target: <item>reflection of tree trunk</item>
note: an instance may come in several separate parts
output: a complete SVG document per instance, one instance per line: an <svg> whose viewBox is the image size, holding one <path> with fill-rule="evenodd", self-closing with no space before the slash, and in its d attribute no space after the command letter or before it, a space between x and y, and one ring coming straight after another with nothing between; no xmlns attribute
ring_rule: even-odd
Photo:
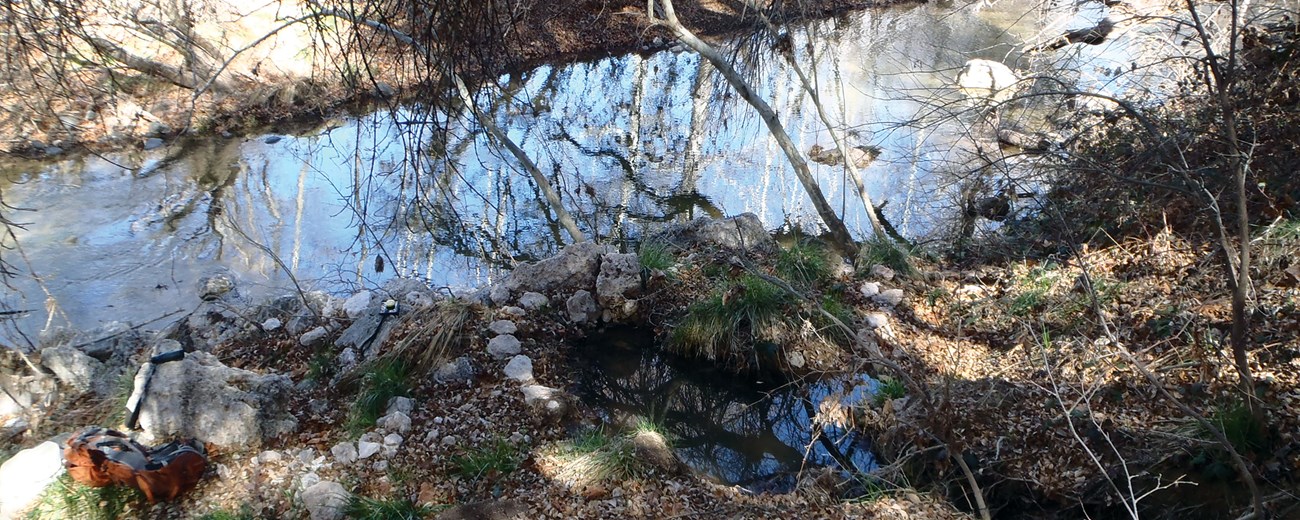
<svg viewBox="0 0 1300 520"><path fill-rule="evenodd" d="M484 114L480 111L469 90L461 78L449 64L443 61L446 56L441 56L408 35L388 25L347 12L335 10L324 10L313 14L316 16L332 16L341 18L354 24L366 26L383 33L413 48L423 56L443 74L445 79L451 80L461 100L473 116L494 138L511 152L533 179L543 193L552 210L556 212L558 220L574 242L581 242L586 240L572 217L564 207L559 196L546 178L527 154L496 125L490 114Z"/></svg>
<svg viewBox="0 0 1300 520"><path fill-rule="evenodd" d="M853 156L840 130L831 120L821 100L817 83L817 58L815 46L810 44L808 48L810 66L812 74L806 74L796 61L792 46L783 49L780 53L797 76L803 88L803 92L807 94L812 102L820 119L843 157L845 170L856 188L877 239L884 240L887 235L877 216L874 205L854 161L849 159ZM775 34L779 34L776 28L752 0L747 0L750 7L754 9L769 30ZM809 39L814 37L813 28L809 25L807 32ZM783 36L788 39L789 35Z"/></svg>
<svg viewBox="0 0 1300 520"><path fill-rule="evenodd" d="M311 156L309 153L300 168L296 186L295 211L293 226L293 241L290 268L293 272L298 273L302 242L302 223L305 206L305 186L308 172L310 168L310 160Z"/></svg>
<svg viewBox="0 0 1300 520"><path fill-rule="evenodd" d="M696 191L697 180L702 160L702 147L705 136L704 132L708 109L709 80L712 69L707 59L699 59L697 71L692 87L692 104L690 130L687 138L684 169L682 179L677 189L676 194L686 194ZM688 220L694 217L693 212L684 215Z"/></svg>
<svg viewBox="0 0 1300 520"><path fill-rule="evenodd" d="M739 74L723 56L679 22L671 0L657 0L663 8L664 18L657 16L656 0L648 0L648 13L654 23L667 27L683 43L711 62L723 75L740 96L756 110L782 149L822 220L829 229L832 243L844 252L852 252L854 248L853 239L847 228L827 201L801 152L797 149L774 111Z"/></svg>

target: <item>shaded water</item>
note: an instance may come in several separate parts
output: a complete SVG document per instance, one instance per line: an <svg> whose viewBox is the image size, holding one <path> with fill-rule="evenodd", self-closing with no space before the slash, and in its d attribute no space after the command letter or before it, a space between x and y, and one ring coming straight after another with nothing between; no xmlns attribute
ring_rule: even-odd
<svg viewBox="0 0 1300 520"><path fill-rule="evenodd" d="M433 285L461 289L489 283L517 261L548 255L559 249L562 237L535 186L482 130L459 116L408 109L337 121L297 135L235 139L211 138L152 151L73 159L47 166L10 168L0 179L5 203L32 210L15 213L13 220L31 223L16 235L25 257L6 251L5 258L39 279L21 275L3 296L5 307L33 311L11 323L32 337L48 326L88 328L113 320L139 323L197 304L194 287L200 277L222 269L233 274L246 297L258 298L287 292L290 273L305 286L340 293L396 275L421 278ZM780 152L750 108L732 96L714 72L691 53L662 52L646 57L631 55L538 69L502 78L498 95L484 97L483 105L550 177L586 234L621 244L668 222L701 216L755 212L770 226L816 233L823 227ZM925 238L950 227L957 187L948 175L969 126L958 118L934 125L934 106L957 99L951 82L962 62L974 56L1016 62L1015 45L1066 25L1085 25L1098 11L1065 9L1050 17L1019 1L967 7L937 4L864 11L813 23L814 41L822 57L818 76L829 110L845 123L852 144L880 145L884 154L863 172L869 191L904 235ZM792 73L765 51L746 62L761 94L773 103L800 149L831 142ZM813 164L824 191L858 237L865 236L866 221L839 168ZM1065 60L1088 61L1125 54L1122 37L1114 45L1083 49ZM6 327L6 344L24 344ZM383 257L386 270L375 272L375 257Z"/></svg>
<svg viewBox="0 0 1300 520"><path fill-rule="evenodd" d="M572 366L576 368L579 396L607 422L630 423L647 418L665 430L680 458L694 469L729 485L741 485L756 491L784 491L792 488L801 472L824 466L855 472L868 472L876 466L868 441L845 423L814 424L816 416L833 417L873 395L876 383L865 375L798 384L780 380L778 374L737 375L705 363L679 358L659 350L650 331L632 328L614 328L591 335L575 351Z"/></svg>

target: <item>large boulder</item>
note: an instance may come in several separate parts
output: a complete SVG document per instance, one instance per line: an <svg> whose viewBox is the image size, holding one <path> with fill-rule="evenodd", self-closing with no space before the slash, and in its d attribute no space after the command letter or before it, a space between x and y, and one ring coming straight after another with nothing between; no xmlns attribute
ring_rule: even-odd
<svg viewBox="0 0 1300 520"><path fill-rule="evenodd" d="M297 423L287 410L287 396L293 382L285 375L265 375L226 366L213 355L203 352L193 352L181 360L153 366L153 375L141 407L139 422L145 433L146 443L175 436L191 437L220 446L245 448L258 446L265 440L293 431ZM147 363L136 375L135 390L129 402L137 403L151 366Z"/></svg>
<svg viewBox="0 0 1300 520"><path fill-rule="evenodd" d="M962 70L956 78L957 86L964 96L973 98L990 99L997 101L1004 101L1010 98L1014 91L1013 87L1020 79L1009 67L1002 63L984 59L973 59L966 62Z"/></svg>
<svg viewBox="0 0 1300 520"><path fill-rule="evenodd" d="M609 251L608 247L589 242L582 242L566 246L559 255L536 262L517 267L501 285L492 289L491 298L496 304L506 304L524 292L534 292L544 294L565 293L579 289L593 289L597 277L601 255Z"/></svg>
<svg viewBox="0 0 1300 520"><path fill-rule="evenodd" d="M672 227L649 238L646 242L667 244L682 248L687 248L699 246L711 246L725 249L770 251L775 250L776 243L758 217L752 213L746 213L729 218L719 219L703 217L681 225Z"/></svg>
<svg viewBox="0 0 1300 520"><path fill-rule="evenodd" d="M21 518L19 514L33 503L49 485L63 473L62 448L57 442L47 441L19 452L0 465L0 519Z"/></svg>

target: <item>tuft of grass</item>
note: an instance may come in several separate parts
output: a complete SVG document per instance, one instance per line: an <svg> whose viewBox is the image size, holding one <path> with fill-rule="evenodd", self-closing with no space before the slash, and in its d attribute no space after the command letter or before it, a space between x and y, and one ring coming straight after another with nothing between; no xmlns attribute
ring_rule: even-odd
<svg viewBox="0 0 1300 520"><path fill-rule="evenodd" d="M916 273L910 262L911 252L905 245L895 243L887 238L879 237L875 237L863 243L859 251L859 266L863 266L868 269L873 265L879 264L891 268L897 274L903 276L910 276Z"/></svg>
<svg viewBox="0 0 1300 520"><path fill-rule="evenodd" d="M797 243L786 249L782 250L775 263L775 267L779 275L786 280L803 287L811 287L829 280L833 276L831 260L826 251L816 243Z"/></svg>
<svg viewBox="0 0 1300 520"><path fill-rule="evenodd" d="M466 479L475 480L480 478L510 473L518 469L523 457L519 448L505 439L498 439L488 444L477 447L467 453L452 457L453 472Z"/></svg>
<svg viewBox="0 0 1300 520"><path fill-rule="evenodd" d="M417 310L406 316L404 321L415 324L406 336L396 343L384 357L395 360L399 360L419 373L426 373L434 370L449 358L451 353L464 345L469 335L465 333L465 327L473 321L474 309L470 303L456 299L441 300L430 307Z"/></svg>
<svg viewBox="0 0 1300 520"><path fill-rule="evenodd" d="M410 396L408 377L409 371L406 364L399 359L379 359L366 366L361 376L361 389L351 408L347 424L348 431L355 435L359 435L365 430L373 426L385 410L390 399L397 396Z"/></svg>
<svg viewBox="0 0 1300 520"><path fill-rule="evenodd" d="M64 473L49 486L37 500L36 505L25 517L29 520L53 520L60 519L95 520L117 520L133 505L142 501L144 497L138 490L127 486L110 486L95 488L84 485L73 480L68 474Z"/></svg>
<svg viewBox="0 0 1300 520"><path fill-rule="evenodd" d="M1015 286L1011 290L1015 295L1009 304L1008 311L1015 316L1028 317L1035 312L1043 309L1047 303L1049 293L1059 276L1053 264L1049 264L1045 267L1035 267L1018 280Z"/></svg>
<svg viewBox="0 0 1300 520"><path fill-rule="evenodd" d="M638 258L640 266L644 269L649 270L659 270L664 271L672 267L675 263L675 259L667 245L656 242L642 243L638 251Z"/></svg>
<svg viewBox="0 0 1300 520"><path fill-rule="evenodd" d="M716 291L706 299L688 307L687 314L670 335L670 345L686 354L714 360L737 354L747 331L753 336L764 328L780 319L785 312L789 297L782 289L756 276L747 274Z"/></svg>
<svg viewBox="0 0 1300 520"><path fill-rule="evenodd" d="M349 518L364 520L413 520L422 519L436 512L434 508L417 504L408 499L401 498L385 499L377 499L353 495L344 510L344 514Z"/></svg>
<svg viewBox="0 0 1300 520"><path fill-rule="evenodd" d="M238 512L234 512L226 510L220 510L207 513L198 517L199 520L258 520L250 505L245 504L240 507Z"/></svg>
<svg viewBox="0 0 1300 520"><path fill-rule="evenodd" d="M906 388L902 381L893 378L883 377L878 380L873 400L876 406L881 406L887 401L901 398L906 396Z"/></svg>
<svg viewBox="0 0 1300 520"><path fill-rule="evenodd" d="M649 469L638 456L635 448L630 439L636 432L629 435L611 434L603 428L593 428L581 433L572 439L560 442L549 456L556 462L556 469L553 477L572 486L578 486L603 482L617 482L646 475Z"/></svg>
<svg viewBox="0 0 1300 520"><path fill-rule="evenodd" d="M1268 445L1268 433L1265 425L1253 415L1248 405L1243 401L1239 400L1217 406L1210 419L1224 434L1235 449L1241 454L1252 454L1264 452ZM1211 438L1208 432L1202 432L1202 438Z"/></svg>

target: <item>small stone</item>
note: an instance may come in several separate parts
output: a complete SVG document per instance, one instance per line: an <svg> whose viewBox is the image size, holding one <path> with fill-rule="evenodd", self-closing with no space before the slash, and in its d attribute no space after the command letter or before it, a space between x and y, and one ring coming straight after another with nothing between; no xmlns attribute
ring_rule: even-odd
<svg viewBox="0 0 1300 520"><path fill-rule="evenodd" d="M806 361L804 357L800 352L796 351L792 351L787 354L787 360L790 365L795 368L801 368L805 365Z"/></svg>
<svg viewBox="0 0 1300 520"><path fill-rule="evenodd" d="M447 383L459 381L468 381L472 380L476 372L475 368L468 357L462 356L440 367L433 376L434 380L440 383Z"/></svg>
<svg viewBox="0 0 1300 520"><path fill-rule="evenodd" d="M404 441L404 439L401 435L394 433L384 436L383 445L384 457L392 457L400 447Z"/></svg>
<svg viewBox="0 0 1300 520"><path fill-rule="evenodd" d="M344 518L345 510L351 496L341 484L330 481L321 481L303 490L300 496L304 507L307 511L310 520L340 520Z"/></svg>
<svg viewBox="0 0 1300 520"><path fill-rule="evenodd" d="M389 431L402 433L406 433L411 429L412 421L408 415L400 411L395 411L377 420L377 425Z"/></svg>
<svg viewBox="0 0 1300 520"><path fill-rule="evenodd" d="M280 461L282 459L282 455L278 452L271 450L261 452L258 456L259 463L264 464L276 462Z"/></svg>
<svg viewBox="0 0 1300 520"><path fill-rule="evenodd" d="M53 156L61 154L64 152L64 148L57 146L48 146L43 150L45 154L49 156Z"/></svg>
<svg viewBox="0 0 1300 520"><path fill-rule="evenodd" d="M364 460L380 452L383 446L379 442L358 441L358 452L357 454L358 458Z"/></svg>
<svg viewBox="0 0 1300 520"><path fill-rule="evenodd" d="M507 334L513 334L517 331L517 327L514 322L507 320L497 320L488 325L488 330L498 335Z"/></svg>
<svg viewBox="0 0 1300 520"><path fill-rule="evenodd" d="M144 150L151 150L156 149L162 147L164 143L163 139L154 137L145 139L142 146Z"/></svg>
<svg viewBox="0 0 1300 520"><path fill-rule="evenodd" d="M299 342L302 346L309 347L315 347L323 343L328 333L326 329L319 326L305 333L300 337Z"/></svg>
<svg viewBox="0 0 1300 520"><path fill-rule="evenodd" d="M508 334L504 334L495 337L489 341L487 348L487 352L496 358L502 359L521 353L521 343L515 336Z"/></svg>
<svg viewBox="0 0 1300 520"><path fill-rule="evenodd" d="M870 271L872 275L886 281L892 280L896 274L894 270L884 265L877 264L872 266Z"/></svg>
<svg viewBox="0 0 1300 520"><path fill-rule="evenodd" d="M566 300L566 309L569 315L570 320L576 323L583 324L597 321L601 314L601 309L592 294L586 290L579 290Z"/></svg>
<svg viewBox="0 0 1300 520"><path fill-rule="evenodd" d="M545 295L535 292L525 292L519 299L519 305L526 310L535 311L543 308L549 305L549 300Z"/></svg>
<svg viewBox="0 0 1300 520"><path fill-rule="evenodd" d="M516 355L509 361L504 369L504 372L507 378L522 382L526 382L533 379L533 365L532 361L528 356L522 355Z"/></svg>
<svg viewBox="0 0 1300 520"><path fill-rule="evenodd" d="M345 348L339 353L338 358L339 367L346 370L354 366L359 362L355 350L349 347L350 348Z"/></svg>
<svg viewBox="0 0 1300 520"><path fill-rule="evenodd" d="M901 303L904 295L903 291L900 289L888 289L872 297L873 301L890 306L896 306Z"/></svg>
<svg viewBox="0 0 1300 520"><path fill-rule="evenodd" d="M390 399L387 405L385 414L391 414L395 412L401 412L409 416L413 410L414 402L410 397L397 396Z"/></svg>
<svg viewBox="0 0 1300 520"><path fill-rule="evenodd" d="M306 489L322 481L319 475L313 472L308 472L300 477L299 482L299 489Z"/></svg>
<svg viewBox="0 0 1300 520"><path fill-rule="evenodd" d="M331 453L337 461L343 464L351 464L357 460L359 455L355 446L349 442L342 442L331 447Z"/></svg>
<svg viewBox="0 0 1300 520"><path fill-rule="evenodd" d="M878 283L872 282L863 282L860 287L859 290L862 295L869 298L873 297L880 293L880 287Z"/></svg>
<svg viewBox="0 0 1300 520"><path fill-rule="evenodd" d="M310 464L316 456L315 450L311 448L305 448L300 450L297 456L297 460L304 464Z"/></svg>
<svg viewBox="0 0 1300 520"><path fill-rule="evenodd" d="M274 144L282 140L282 136L273 136L275 135L266 137L263 141L266 144Z"/></svg>
<svg viewBox="0 0 1300 520"><path fill-rule="evenodd" d="M414 308L425 308L433 305L434 301L433 299L429 294L422 291L411 291L406 294L405 299L408 305Z"/></svg>
<svg viewBox="0 0 1300 520"><path fill-rule="evenodd" d="M274 331L280 329L283 325L280 319L274 318L270 318L262 323L262 328L267 332Z"/></svg>
<svg viewBox="0 0 1300 520"><path fill-rule="evenodd" d="M381 459L372 464L372 468L374 471L381 472L387 471L389 467L389 461Z"/></svg>
<svg viewBox="0 0 1300 520"><path fill-rule="evenodd" d="M864 320L867 325L873 329L877 328L886 327L889 323L889 317L887 314L876 312L865 314Z"/></svg>
<svg viewBox="0 0 1300 520"><path fill-rule="evenodd" d="M455 445L458 441L457 437L453 435L448 435L441 438L440 444L444 446L451 446Z"/></svg>
<svg viewBox="0 0 1300 520"><path fill-rule="evenodd" d="M500 308L500 312L507 316L520 317L524 317L528 314L525 310L519 307L511 306L505 306Z"/></svg>

